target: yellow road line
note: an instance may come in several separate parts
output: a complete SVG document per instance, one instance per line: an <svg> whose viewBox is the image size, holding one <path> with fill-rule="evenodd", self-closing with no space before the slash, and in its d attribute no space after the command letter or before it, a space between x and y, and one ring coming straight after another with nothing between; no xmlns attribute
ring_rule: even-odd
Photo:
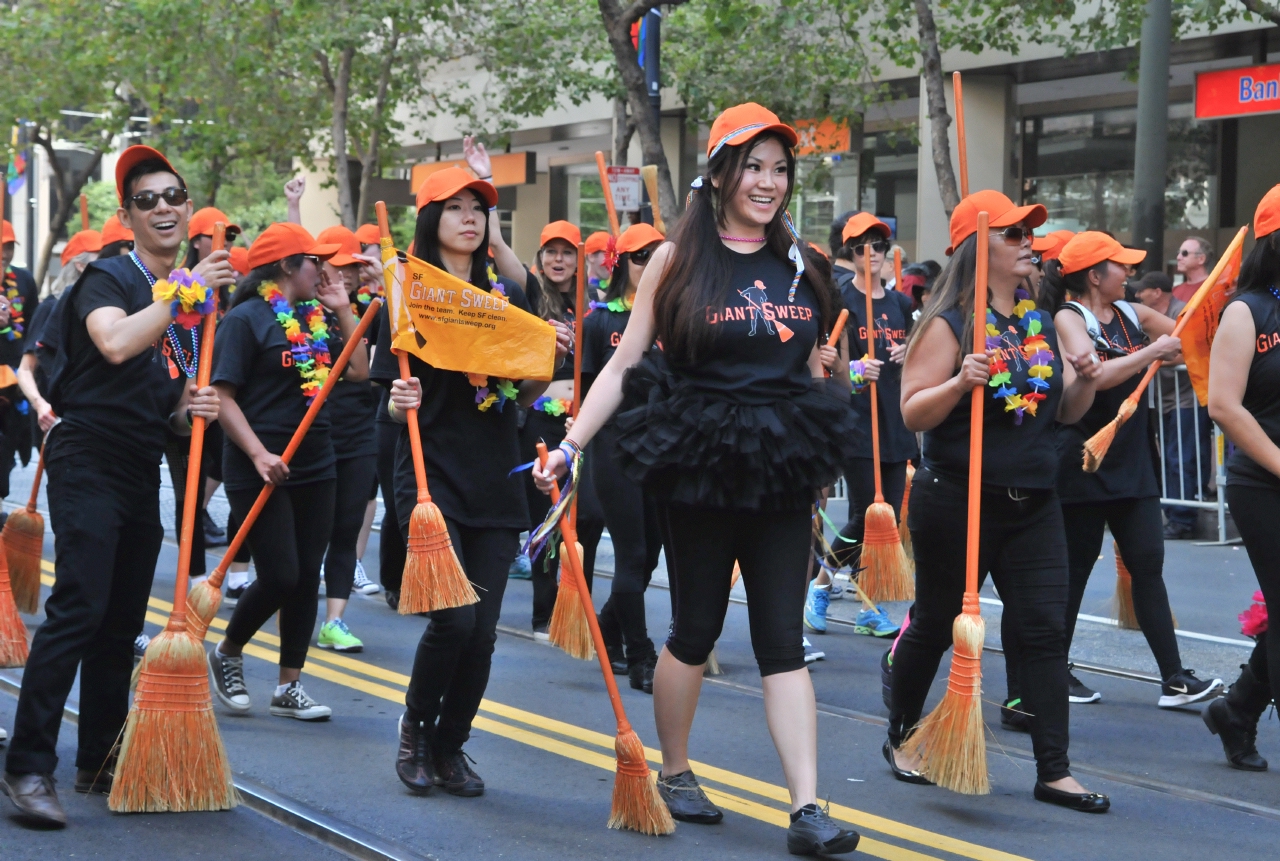
<svg viewBox="0 0 1280 861"><path fill-rule="evenodd" d="M829 811L834 819L929 848L978 861L1026 861L1030 859L920 828L833 802ZM410 677L348 656L317 649L308 653L308 673L330 682L402 705ZM488 717L478 716L474 723L476 728L577 761L613 771L616 764L612 753L603 754ZM613 752L614 737L485 698L480 711ZM787 789L706 763L690 760L699 778L789 805ZM785 828L788 823L787 812L707 786L707 793L726 809ZM892 861L913 861L932 857L863 836L859 850ZM280 653L251 642L243 648L248 655L275 664ZM280 637L261 630L251 640L279 648ZM152 596L148 605L166 614L173 608L171 603ZM215 617L205 640L216 642L214 631L224 631L227 623ZM148 610L146 620L162 627L167 623L167 615ZM655 764L661 763L660 751L645 746L646 759ZM47 574L41 577L43 584L52 586L53 578ZM54 565L42 559L43 570L51 572ZM372 679L399 685L395 689Z"/></svg>

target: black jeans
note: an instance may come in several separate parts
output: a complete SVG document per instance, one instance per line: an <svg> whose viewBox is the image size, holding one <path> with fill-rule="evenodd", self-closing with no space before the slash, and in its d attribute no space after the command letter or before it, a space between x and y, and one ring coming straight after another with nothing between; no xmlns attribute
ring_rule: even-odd
<svg viewBox="0 0 1280 861"><path fill-rule="evenodd" d="M1268 685L1274 698L1280 690L1280 531L1276 528L1280 520L1280 490L1244 486L1228 483L1226 490L1227 501L1246 548L1266 604L1269 619L1277 619L1277 629L1268 631L1251 653L1249 664L1254 676L1261 682Z"/></svg>
<svg viewBox="0 0 1280 861"><path fill-rule="evenodd" d="M658 506L659 520L666 551L673 625L665 647L679 662L696 666L705 663L721 632L730 597L730 584L735 561L739 563L747 596L752 648L762 677L805 668L802 623L813 517L809 511L757 512L672 504Z"/></svg>
<svg viewBox="0 0 1280 861"><path fill-rule="evenodd" d="M418 645L406 697L407 715L410 721L420 721L436 727L435 750L438 755L448 755L461 749L469 737L471 725L487 687L496 639L496 630L509 569L519 549L519 532L513 529L471 528L445 518L453 548L481 600L476 604L429 613L429 623ZM407 541L408 521L406 517L399 527Z"/></svg>
<svg viewBox="0 0 1280 861"><path fill-rule="evenodd" d="M249 532L248 540L257 569L257 577L247 588L234 610L226 631L227 640L242 647L278 611L280 615L280 668L299 669L303 668L316 617L320 570L325 548L333 527L335 480L327 480L296 486L286 484L275 489ZM241 521L258 497L259 489L231 490L227 495L233 511Z"/></svg>
<svg viewBox="0 0 1280 861"><path fill-rule="evenodd" d="M838 560L843 564L855 567L864 535L865 516L867 508L875 501L874 460L870 458L858 458L846 465L844 472L848 493L848 521L839 534L832 547ZM900 518L902 501L905 491L907 461L893 463L881 462L882 493L885 501L891 505L896 519Z"/></svg>
<svg viewBox="0 0 1280 861"><path fill-rule="evenodd" d="M357 545L369 499L370 487L375 480L376 455L366 455L338 460L333 521L324 567L327 598L346 600L350 598L357 559Z"/></svg>
<svg viewBox="0 0 1280 861"><path fill-rule="evenodd" d="M395 501L394 481L397 443L404 424L377 422L376 427L378 450L376 464L377 478L384 506L384 515L379 534L379 567L381 584L387 591L399 593L405 565L406 549L405 539L400 530Z"/></svg>
<svg viewBox="0 0 1280 861"><path fill-rule="evenodd" d="M184 515L185 491L189 461L190 445L190 437L182 437L170 432L166 442L165 457L168 467L175 496L175 537L180 540ZM202 521L198 518L195 524L189 573L191 577L202 576L207 573L205 535ZM202 503L205 485L206 472L204 467L208 460L202 457L201 471L198 482L198 492L197 501ZM197 516L205 510L201 503ZM205 445L209 442L206 435Z"/></svg>
<svg viewBox="0 0 1280 861"><path fill-rule="evenodd" d="M1031 714L1031 732L1039 779L1048 782L1069 776L1068 685L1064 630L1068 592L1067 549L1060 504L1054 491L1036 491L1019 502L1003 490L983 490L979 574L990 573L1004 603L1003 613L1021 643L1020 678L1026 710ZM967 516L967 486L922 468L914 475L908 519L916 566L916 599L910 625L900 638L894 657L889 733L890 742L897 748L917 724L943 654L952 644L952 624L962 608L965 579Z"/></svg>
<svg viewBox="0 0 1280 861"><path fill-rule="evenodd" d="M108 759L127 718L134 640L143 629L149 594L164 532L159 515L159 465L133 463L82 450L51 458L46 464L50 518L55 537L55 586L45 604L46 620L35 634L24 676L6 768L11 773L53 773L58 761L56 746L65 704L80 667L81 675L77 767L97 769Z"/></svg>

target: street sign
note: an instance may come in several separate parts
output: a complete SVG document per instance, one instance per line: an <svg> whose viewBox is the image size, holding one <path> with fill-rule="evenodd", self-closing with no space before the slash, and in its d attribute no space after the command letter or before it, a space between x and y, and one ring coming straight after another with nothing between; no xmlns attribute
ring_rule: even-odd
<svg viewBox="0 0 1280 861"><path fill-rule="evenodd" d="M1280 63L1198 73L1196 77L1195 98L1195 119L1214 119L1280 112Z"/></svg>
<svg viewBox="0 0 1280 861"><path fill-rule="evenodd" d="M642 193L642 184L641 171L638 167L618 166L609 166L607 170L609 183L614 201L616 212L637 212L641 209Z"/></svg>

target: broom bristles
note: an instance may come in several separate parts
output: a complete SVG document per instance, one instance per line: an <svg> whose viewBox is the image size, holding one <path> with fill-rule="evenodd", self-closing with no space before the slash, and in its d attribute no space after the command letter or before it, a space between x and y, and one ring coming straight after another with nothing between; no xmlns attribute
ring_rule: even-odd
<svg viewBox="0 0 1280 861"><path fill-rule="evenodd" d="M3 541L10 574L11 589L19 611L28 614L36 614L39 609L41 564L45 526L43 516L37 511L21 508L12 512L7 519L0 536Z"/></svg>
<svg viewBox="0 0 1280 861"><path fill-rule="evenodd" d="M903 549L914 570L913 548L910 530L907 526L910 490L915 471L913 467L908 463L906 474L906 481L901 506L901 519L899 523L899 534Z"/></svg>
<svg viewBox="0 0 1280 861"><path fill-rule="evenodd" d="M27 660L29 650L26 627L20 616L11 590L8 571L3 559L0 559L0 667L7 668L24 667Z"/></svg>
<svg viewBox="0 0 1280 861"><path fill-rule="evenodd" d="M222 597L221 589L212 584L212 576L190 588L187 599L187 629L198 642L204 640L211 622L220 608Z"/></svg>
<svg viewBox="0 0 1280 861"><path fill-rule="evenodd" d="M411 517L406 552L406 558L398 612L403 615L446 609L477 603L479 599L467 578L453 549L442 513L435 503L426 500L415 505Z"/></svg>
<svg viewBox="0 0 1280 861"><path fill-rule="evenodd" d="M585 608L574 584L572 575L567 569L567 555L563 542L560 546L561 569L557 595L548 630L550 642L572 657L582 660L593 660L596 656ZM575 542L579 560L584 558L582 545Z"/></svg>
<svg viewBox="0 0 1280 861"><path fill-rule="evenodd" d="M724 672L718 661L714 647L708 655L704 668L704 675L709 676L716 676L723 675Z"/></svg>
<svg viewBox="0 0 1280 861"><path fill-rule="evenodd" d="M1094 473L1099 469L1115 437L1118 430L1136 411L1136 403L1126 398L1122 403L1115 418L1102 427L1096 434L1084 443L1083 462L1083 470L1088 473Z"/></svg>
<svg viewBox="0 0 1280 861"><path fill-rule="evenodd" d="M611 815L608 824L609 828L633 830L646 835L667 835L674 832L675 824L667 806L658 793L655 780L647 763L643 746L634 730L629 727L619 731L615 741L617 764L613 790Z"/></svg>
<svg viewBox="0 0 1280 861"><path fill-rule="evenodd" d="M906 754L920 757L919 772L938 785L959 793L973 795L989 794L990 788L986 760L985 728L981 708L981 652L985 635L985 623L977 612L962 612L953 624L954 651L947 690L938 706L918 724L913 734L901 747ZM966 593L966 604L972 597Z"/></svg>
<svg viewBox="0 0 1280 861"><path fill-rule="evenodd" d="M892 506L885 501L871 503L866 512L860 563L863 569L859 576L863 592L872 602L912 600L915 596L912 566L903 548Z"/></svg>
<svg viewBox="0 0 1280 861"><path fill-rule="evenodd" d="M166 629L151 642L143 659L137 691L125 725L108 805L113 812L178 812L224 810L237 806L238 797L211 703L205 652L200 642L187 631Z"/></svg>
<svg viewBox="0 0 1280 861"><path fill-rule="evenodd" d="M1141 626L1137 620L1133 597L1131 575L1123 561L1117 545L1113 539L1113 547L1116 563L1117 574L1115 595L1113 599L1113 607L1118 628L1133 630L1140 630ZM1176 629L1178 623L1176 617L1171 608L1172 623Z"/></svg>

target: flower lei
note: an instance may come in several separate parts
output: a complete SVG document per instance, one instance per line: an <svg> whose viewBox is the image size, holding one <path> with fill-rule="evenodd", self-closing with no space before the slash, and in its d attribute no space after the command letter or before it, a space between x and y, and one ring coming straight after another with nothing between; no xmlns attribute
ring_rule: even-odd
<svg viewBox="0 0 1280 861"><path fill-rule="evenodd" d="M156 281L152 286L154 301L171 302L171 313L177 323L186 329L192 330L199 325L202 316L211 313L215 306L214 292L208 287L202 276L187 269L174 269L167 278Z"/></svg>
<svg viewBox="0 0 1280 861"><path fill-rule="evenodd" d="M496 403L500 413L508 400L514 400L518 394L517 386L509 379L499 378L492 385L493 391L490 390L490 378L486 374L467 373L468 382L476 388L475 401L478 410L485 413ZM495 270L491 264L486 267L491 291L505 297L506 291L498 280Z"/></svg>
<svg viewBox="0 0 1280 861"><path fill-rule="evenodd" d="M357 288L355 300L351 305L351 309L354 316L359 320L374 298L383 295L378 285L362 284Z"/></svg>
<svg viewBox="0 0 1280 861"><path fill-rule="evenodd" d="M1026 290L1018 289L1015 293L1016 304L1013 313L1024 333L1017 347L1029 363L1026 394L1021 394L1010 384L1011 374L1006 363L999 353L990 362L991 376L988 386L997 389L992 397L997 400L1004 398L1006 412L1015 412L1014 424L1020 426L1025 412L1035 418L1038 403L1047 399L1048 380L1053 374L1051 363L1054 355L1042 334L1041 316ZM997 327L995 313L988 307L986 314L986 348L1000 350L1005 336Z"/></svg>
<svg viewBox="0 0 1280 861"><path fill-rule="evenodd" d="M606 302L592 301L589 304L590 309L594 310L603 308L615 313L624 313L630 311L633 306L633 299L629 300L623 296Z"/></svg>
<svg viewBox="0 0 1280 861"><path fill-rule="evenodd" d="M572 405L570 401L558 398L550 398L546 396L541 396L536 399L532 405L532 409L543 412L547 415L555 417L567 414L570 410Z"/></svg>
<svg viewBox="0 0 1280 861"><path fill-rule="evenodd" d="M275 282L263 282L258 288L259 294L271 307L289 342L294 365L302 378L301 389L309 406L326 381L330 373L331 359L328 345L329 332L323 309L318 300L303 301L292 307ZM297 318L299 311L308 329L304 332Z"/></svg>
<svg viewBox="0 0 1280 861"><path fill-rule="evenodd" d="M10 341L17 340L23 336L23 297L17 286L17 277L12 268L7 268L4 275L4 290L10 306L10 320L9 325L0 330L0 334L4 335Z"/></svg>
<svg viewBox="0 0 1280 861"><path fill-rule="evenodd" d="M1264 598L1260 590L1253 595L1250 607L1237 616L1241 624L1241 632L1245 635L1255 639L1268 630L1268 614Z"/></svg>
<svg viewBox="0 0 1280 861"><path fill-rule="evenodd" d="M869 384L865 377L866 366L864 361L860 360L854 360L849 363L850 373L850 379L853 386L853 390L855 394L860 394L865 391Z"/></svg>

